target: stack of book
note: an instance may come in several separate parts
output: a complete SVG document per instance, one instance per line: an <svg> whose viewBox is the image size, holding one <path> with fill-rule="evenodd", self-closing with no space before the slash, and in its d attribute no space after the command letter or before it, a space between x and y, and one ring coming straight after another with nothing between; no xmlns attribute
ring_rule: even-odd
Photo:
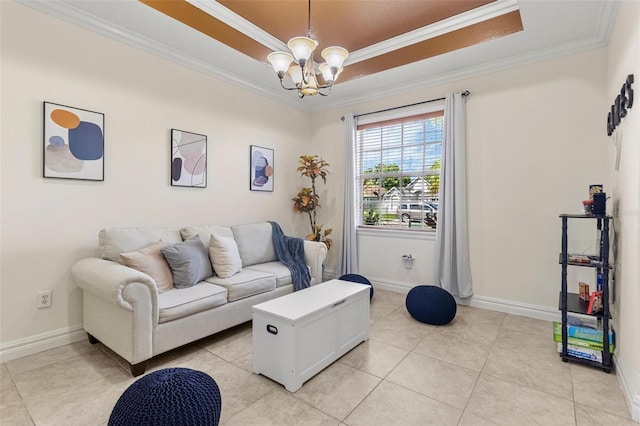
<svg viewBox="0 0 640 426"><path fill-rule="evenodd" d="M576 357L602 362L602 353L604 349L603 344L603 330L583 325L579 325L567 324L567 331L568 340L567 349L568 354ZM558 352L562 352L562 324L559 322L553 322L554 340L557 344ZM612 355L614 351L614 342L613 331L609 330L609 351Z"/></svg>

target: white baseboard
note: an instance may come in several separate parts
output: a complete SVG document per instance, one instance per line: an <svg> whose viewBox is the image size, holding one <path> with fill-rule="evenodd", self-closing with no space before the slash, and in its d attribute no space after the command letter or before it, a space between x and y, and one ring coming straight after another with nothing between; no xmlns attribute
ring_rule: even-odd
<svg viewBox="0 0 640 426"><path fill-rule="evenodd" d="M327 281L332 279L336 279L338 278L338 274L337 271L325 269L323 271L323 281Z"/></svg>
<svg viewBox="0 0 640 426"><path fill-rule="evenodd" d="M506 313L514 315L549 321L561 321L561 315L560 310L543 306L527 304L520 302L474 295L470 298L466 299L460 299L456 298L457 303L474 307Z"/></svg>
<svg viewBox="0 0 640 426"><path fill-rule="evenodd" d="M26 356L31 355L68 344L73 343L87 339L87 334L81 325L77 325L70 327L59 329L25 338L12 341L5 344L0 347L0 362L6 362Z"/></svg>
<svg viewBox="0 0 640 426"><path fill-rule="evenodd" d="M538 319L552 321L559 321L561 317L559 310L542 306L534 305L513 301L482 296L473 296L467 299L460 299L456 297L456 302L461 305L465 305L490 310ZM372 277L368 277L372 282L375 288L403 293L407 293L416 284Z"/></svg>
<svg viewBox="0 0 640 426"><path fill-rule="evenodd" d="M621 385L633 420L640 423L640 389L636 389L628 373L630 371L618 358L614 353L614 365L616 370L616 374Z"/></svg>
<svg viewBox="0 0 640 426"><path fill-rule="evenodd" d="M414 284L397 281L392 281L387 279L383 279L374 277L368 277L372 283L375 289L379 289L397 292L406 294L410 290L416 285Z"/></svg>

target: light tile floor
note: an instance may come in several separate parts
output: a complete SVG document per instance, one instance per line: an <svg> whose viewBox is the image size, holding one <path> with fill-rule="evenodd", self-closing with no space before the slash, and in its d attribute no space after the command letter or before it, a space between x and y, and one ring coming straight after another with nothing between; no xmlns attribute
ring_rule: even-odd
<svg viewBox="0 0 640 426"><path fill-rule="evenodd" d="M459 425L463 426L504 425L638 425L631 420L617 377L587 366L562 362L556 353L549 322L463 306L459 306L456 317L450 325L437 327L415 322L406 311L402 294L377 289L371 307L370 338L306 383L293 395L268 378L251 373L251 324L247 323L150 360L149 371L176 366L197 369L210 374L220 386L223 402L222 425ZM124 361L104 346L79 342L0 365L0 425L105 425L118 397L134 382Z"/></svg>

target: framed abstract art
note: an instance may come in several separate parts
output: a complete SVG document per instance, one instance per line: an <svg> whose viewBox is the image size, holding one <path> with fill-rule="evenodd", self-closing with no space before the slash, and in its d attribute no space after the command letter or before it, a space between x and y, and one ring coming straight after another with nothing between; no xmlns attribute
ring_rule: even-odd
<svg viewBox="0 0 640 426"><path fill-rule="evenodd" d="M274 175L274 150L268 148L252 145L250 147L250 190L255 191L273 191Z"/></svg>
<svg viewBox="0 0 640 426"><path fill-rule="evenodd" d="M175 129L171 129L171 186L207 188L207 136L195 133Z"/></svg>
<svg viewBox="0 0 640 426"><path fill-rule="evenodd" d="M96 112L53 103L44 101L43 141L43 178L57 178L102 181L104 180L104 114Z"/></svg>

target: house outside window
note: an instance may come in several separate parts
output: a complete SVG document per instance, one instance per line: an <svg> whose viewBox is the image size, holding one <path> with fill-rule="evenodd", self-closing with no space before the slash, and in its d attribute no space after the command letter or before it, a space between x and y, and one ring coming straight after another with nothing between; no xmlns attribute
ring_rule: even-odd
<svg viewBox="0 0 640 426"><path fill-rule="evenodd" d="M356 147L356 189L358 208L359 225L370 228L403 229L419 231L435 231L437 226L438 208L438 200L444 119L442 105L429 107L429 111L413 112L404 116L380 117L376 120L358 121Z"/></svg>

